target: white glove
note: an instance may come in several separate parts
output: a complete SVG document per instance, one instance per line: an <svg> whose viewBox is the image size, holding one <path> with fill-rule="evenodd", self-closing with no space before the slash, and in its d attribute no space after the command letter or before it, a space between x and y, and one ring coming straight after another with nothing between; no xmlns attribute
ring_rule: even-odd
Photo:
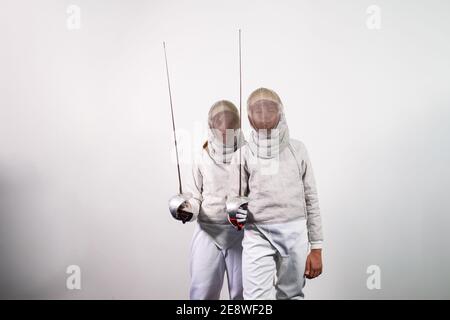
<svg viewBox="0 0 450 320"><path fill-rule="evenodd" d="M228 220L233 226L237 228L237 230L242 230L247 220L247 210L241 207L238 208L235 215L235 218L230 217L230 214L227 215L228 219Z"/></svg>
<svg viewBox="0 0 450 320"><path fill-rule="evenodd" d="M248 211L247 210L240 207L237 211L236 215L236 219L239 224L245 224L247 220Z"/></svg>
<svg viewBox="0 0 450 320"><path fill-rule="evenodd" d="M247 206L249 201L247 197L236 197L234 198L230 198L226 203L226 208L227 212L228 220L238 231L243 229L247 220L248 210Z"/></svg>

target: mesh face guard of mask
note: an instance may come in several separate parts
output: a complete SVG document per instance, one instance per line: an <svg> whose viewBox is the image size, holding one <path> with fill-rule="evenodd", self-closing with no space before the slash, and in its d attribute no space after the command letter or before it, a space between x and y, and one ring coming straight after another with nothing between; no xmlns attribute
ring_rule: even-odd
<svg viewBox="0 0 450 320"><path fill-rule="evenodd" d="M230 101L223 100L216 103L212 106L208 115L208 123L209 127L214 134L215 139L220 142L225 146L233 146L236 144L236 140L237 132L239 128L239 114L237 109Z"/></svg>
<svg viewBox="0 0 450 320"><path fill-rule="evenodd" d="M252 126L256 130L270 130L276 128L279 122L282 115L283 109L281 101L278 95L273 91L269 89L263 88L259 88L252 93L249 98L247 103L249 120Z"/></svg>

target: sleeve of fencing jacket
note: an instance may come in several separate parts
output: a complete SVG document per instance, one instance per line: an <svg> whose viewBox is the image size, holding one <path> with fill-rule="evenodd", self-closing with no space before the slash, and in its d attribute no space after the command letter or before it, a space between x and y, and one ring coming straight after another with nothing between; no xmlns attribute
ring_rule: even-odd
<svg viewBox="0 0 450 320"><path fill-rule="evenodd" d="M192 176L188 184L188 192L192 193L192 197L188 201L192 208L193 218L189 221L194 221L197 217L199 213L201 205L203 199L202 195L203 189L203 178L200 167L201 168L200 164L195 161L192 167Z"/></svg>
<svg viewBox="0 0 450 320"><path fill-rule="evenodd" d="M307 216L308 235L311 246L311 249L318 249L322 248L323 237L321 216L318 197L318 194L312 166L307 150L304 144L300 141L300 153L302 161L302 177L304 188Z"/></svg>
<svg viewBox="0 0 450 320"><path fill-rule="evenodd" d="M246 145L241 147L241 158L242 166L240 171L240 163L239 165L240 159L239 150L235 151L232 158L230 165L229 172L229 190L228 199L240 196L239 191L239 173L241 170L241 184L242 196L248 196L248 178L249 176L246 167L245 155L246 151Z"/></svg>

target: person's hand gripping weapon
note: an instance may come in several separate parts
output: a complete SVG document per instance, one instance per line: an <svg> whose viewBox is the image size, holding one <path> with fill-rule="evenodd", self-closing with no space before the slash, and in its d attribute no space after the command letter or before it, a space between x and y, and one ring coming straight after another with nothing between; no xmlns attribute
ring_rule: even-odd
<svg viewBox="0 0 450 320"><path fill-rule="evenodd" d="M174 218L183 222L183 224L191 220L193 216L191 204L187 201L193 196L189 193L183 193L185 194L180 193L172 197L169 201L169 210L173 217Z"/></svg>
<svg viewBox="0 0 450 320"><path fill-rule="evenodd" d="M236 197L226 202L226 206L228 217L228 221L238 230L242 230L244 227L247 220L248 212L247 208L248 204L248 197L239 196L241 197Z"/></svg>
<svg viewBox="0 0 450 320"><path fill-rule="evenodd" d="M163 43L165 60L166 70L170 103L171 115L173 132L175 149L176 153L177 169L179 188L179 194L178 194L169 199L169 210L171 214L175 219L183 222L183 224L192 219L193 215L192 211L192 207L188 201L192 198L192 194L188 193L183 193L182 186L178 153L178 149L176 137L176 133L174 117L171 91L169 73L165 43Z"/></svg>

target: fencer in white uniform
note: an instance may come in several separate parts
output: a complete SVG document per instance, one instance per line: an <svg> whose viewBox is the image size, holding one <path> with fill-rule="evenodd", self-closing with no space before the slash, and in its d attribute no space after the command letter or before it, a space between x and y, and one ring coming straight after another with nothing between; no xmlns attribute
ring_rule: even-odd
<svg viewBox="0 0 450 320"><path fill-rule="evenodd" d="M190 299L197 300L212 299L216 300L220 298L225 272L227 276L229 296L232 300L243 300L242 273L242 243L243 233L238 231L229 224L225 206L227 196L229 192L229 169L232 155L245 141L240 129L239 112L231 102L223 100L214 104L211 108L208 115L208 139L194 163L192 171L193 175L188 190L192 195L179 209L183 212L189 212L193 215L188 217L187 222L196 220L194 233L191 244L190 269L191 278L190 287Z"/></svg>
<svg viewBox="0 0 450 320"><path fill-rule="evenodd" d="M272 90L261 88L254 91L247 101L249 121L253 129L248 142L233 156L230 174L230 192L229 201L234 201L239 195L239 163L241 163L241 178L244 195L248 198L248 202L235 216L240 224L245 224L243 244L243 275L244 299L300 299L304 297L303 288L305 284L305 278L316 278L322 271L321 247L323 239L321 217L316 186L311 164L305 145L298 140L290 139L281 101L278 95Z"/></svg>

